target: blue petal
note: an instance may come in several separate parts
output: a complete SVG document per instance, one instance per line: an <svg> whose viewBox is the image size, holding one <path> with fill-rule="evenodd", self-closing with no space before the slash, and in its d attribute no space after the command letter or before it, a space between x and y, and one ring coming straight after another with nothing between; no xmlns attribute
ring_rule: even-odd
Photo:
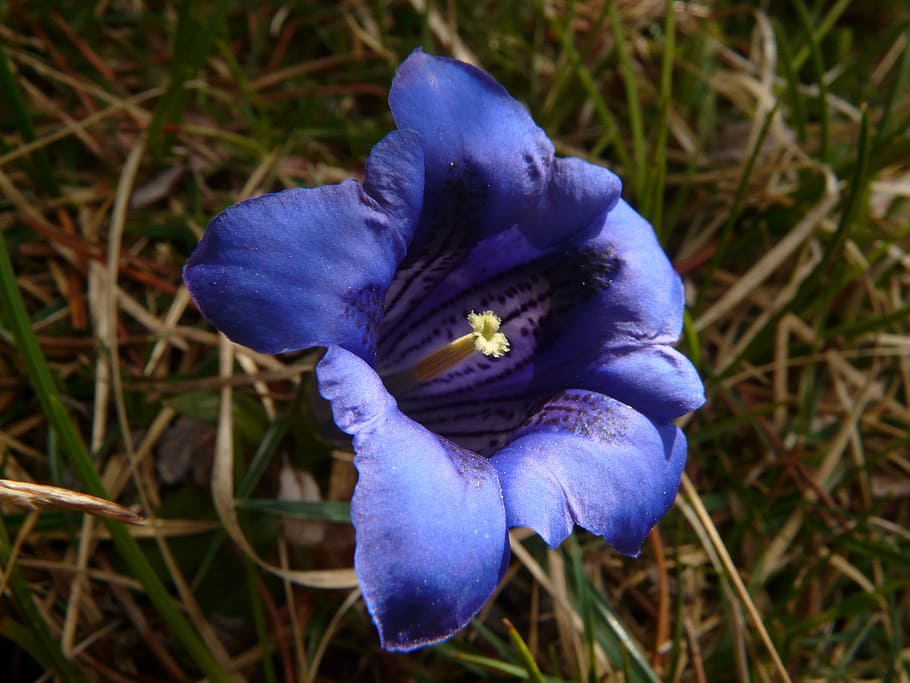
<svg viewBox="0 0 910 683"><path fill-rule="evenodd" d="M626 202L621 199L607 217L602 232L584 246L594 250L608 252L623 265L611 279L599 302L601 312L610 317L609 327L614 337L646 343L673 344L678 340L682 328L684 305L684 290L682 282L659 243L651 225ZM579 319L579 326L584 328L584 323Z"/></svg>
<svg viewBox="0 0 910 683"><path fill-rule="evenodd" d="M514 228L486 241L487 271L481 271L482 255L474 256L444 281L451 293L446 299L415 305L408 324L393 330L383 323L380 345L379 368L395 370L412 365L421 357L467 331L464 315L471 310L492 310L503 319L502 330L512 343L510 353L496 361L478 356L442 376L413 390L406 398L408 403L447 398L458 403L469 396L478 403L521 394L551 393L567 386L589 389L624 400L662 422L702 404L703 386L691 366L669 347L679 338L684 304L683 285L662 250L650 225L622 200L602 221L595 236L579 241L570 240L555 248L534 250ZM470 275L461 276L469 264L478 264ZM523 262L516 260L516 254L529 257Z"/></svg>
<svg viewBox="0 0 910 683"><path fill-rule="evenodd" d="M389 104L398 127L417 131L423 140L427 174L427 191L430 196L455 190L468 193L461 199L466 203L482 202L481 232L495 231L511 226L529 203L536 205L541 191L548 179L553 158L553 146L543 131L536 125L527 112L502 86L486 73L470 65L452 59L430 56L417 49L400 65L390 91Z"/></svg>
<svg viewBox="0 0 910 683"><path fill-rule="evenodd" d="M235 341L264 353L276 353L319 345L339 344L366 359L372 359L383 298L413 235L422 204L423 158L416 133L396 130L377 145L368 160L364 187L354 181L312 189L296 189L263 196L233 205L213 219L184 270L184 280L203 315Z"/></svg>
<svg viewBox="0 0 910 683"><path fill-rule="evenodd" d="M449 59L430 56L417 49L399 68L390 93L390 105L399 127L418 131L423 142L427 177L424 210L412 247L390 290L387 301L389 325L398 324L419 302L426 305L450 292L451 282L442 283L451 272L455 279L468 280L477 269L476 253L486 254L489 263L489 241L503 231L516 230L532 252L590 232L617 201L622 187L618 178L608 170L577 159L554 158L552 144L522 106L490 76L472 66ZM496 252L498 257L528 258L530 254Z"/></svg>
<svg viewBox="0 0 910 683"><path fill-rule="evenodd" d="M500 476L509 526L531 527L552 547L557 546L578 525L604 538L622 553L637 556L643 539L674 502L686 457L686 444L682 432L673 425L655 423L628 406L596 393L571 390L558 395L532 416L509 443L491 459Z"/></svg>
<svg viewBox="0 0 910 683"><path fill-rule="evenodd" d="M544 403L546 397L531 395L499 397L494 401L478 401L467 395L462 401L414 399L404 397L398 401L402 411L410 417L435 433L453 441L466 448L486 456L491 455L505 444L515 431Z"/></svg>
<svg viewBox="0 0 910 683"><path fill-rule="evenodd" d="M355 566L368 608L378 628L384 648L391 650L410 650L448 638L466 625L493 593L507 566L509 551L504 507L496 473L489 460L439 437L402 414L372 368L356 356L338 347L330 347L316 369L321 394L331 402L337 425L353 436L359 478L352 503L352 516L357 534Z"/></svg>
<svg viewBox="0 0 910 683"><path fill-rule="evenodd" d="M404 339L411 329L432 328L429 344L446 341L448 331L459 337L465 330L453 330L448 321L452 309L465 311L454 320L459 328L464 328L466 312L505 303L507 290L538 269L548 269L562 278L573 277L571 259L562 256L566 249L601 230L607 212L618 200L619 184L614 175L607 170L576 159L556 159L550 185L537 199L537 204L523 222L501 230L460 251L449 243L437 257L426 251L427 245L416 239L406 264L396 276L387 303L388 311L380 334L382 363L390 367L401 366L414 361L408 355L427 353L425 347ZM458 235L471 221L459 218L451 232ZM551 243L531 239L535 231L547 236ZM456 202L458 212L464 208Z"/></svg>
<svg viewBox="0 0 910 683"><path fill-rule="evenodd" d="M575 158L555 158L553 145L522 105L488 74L464 62L428 55L418 48L400 65L390 91L389 103L398 127L421 133L427 166L427 196L434 199L451 194L453 189L460 194L459 203L444 207L449 211L461 211L459 229L479 227L478 239L517 224L536 246L552 245L584 229L616 204L621 192L621 180L609 170Z"/></svg>
<svg viewBox="0 0 910 683"><path fill-rule="evenodd" d="M661 345L642 345L611 349L595 363L572 376L566 376L564 382L570 386L587 389L606 394L632 407L660 423L671 421L700 407L705 401L704 388L696 370L690 361L675 349Z"/></svg>

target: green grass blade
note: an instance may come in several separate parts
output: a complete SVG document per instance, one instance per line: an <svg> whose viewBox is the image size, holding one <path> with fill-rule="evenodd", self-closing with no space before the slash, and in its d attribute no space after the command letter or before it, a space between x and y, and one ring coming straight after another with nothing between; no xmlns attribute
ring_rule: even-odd
<svg viewBox="0 0 910 683"><path fill-rule="evenodd" d="M528 676L527 670L520 666L481 655L456 651L452 653L452 657L460 662L480 667L506 675L516 679L527 680Z"/></svg>
<svg viewBox="0 0 910 683"><path fill-rule="evenodd" d="M795 60L791 55L789 43L785 29L779 20L772 23L781 57L780 62L783 68L787 94L790 104L790 112L796 131L797 140L804 142L807 138L807 131L808 113L804 95L800 87Z"/></svg>
<svg viewBox="0 0 910 683"><path fill-rule="evenodd" d="M819 157L823 163L827 163L829 159L829 145L830 113L828 103L828 89L824 63L819 42L823 33L813 31L813 21L803 0L794 0L794 7L805 31L808 43L807 48L812 58L812 63L816 77L815 81L818 88L818 95L817 100L820 114L819 149ZM796 60L795 71L799 69L799 54Z"/></svg>
<svg viewBox="0 0 910 683"><path fill-rule="evenodd" d="M894 82L883 108L875 140L875 147L877 148L893 135L901 132L901 127L895 121L895 106L910 89L910 30L904 34L905 47L902 54Z"/></svg>
<svg viewBox="0 0 910 683"><path fill-rule="evenodd" d="M14 601L24 620L20 641L31 641L28 649L40 664L57 673L63 680L77 682L88 681L84 675L62 651L46 622L44 616L35 604L32 593L18 569L15 565L11 566L11 546L2 515L0 515L0 565L7 580L8 589L12 594ZM4 626L13 627L8 621Z"/></svg>
<svg viewBox="0 0 910 683"><path fill-rule="evenodd" d="M102 481L75 426L67 413L53 377L37 341L20 292L16 280L5 239L0 239L0 302L5 321L13 333L30 380L47 418L79 481L87 492L103 498L107 497ZM228 681L228 676L218 665L190 624L184 617L160 579L146 559L135 539L121 524L103 519L118 550L134 575L143 585L149 598L174 635L205 674L213 681Z"/></svg>
<svg viewBox="0 0 910 683"><path fill-rule="evenodd" d="M287 431L288 426L286 417L280 417L269 427L260 443L247 471L237 487L236 499L242 499L250 495L276 453L279 446ZM219 529L213 536L208 548L202 559L192 581L194 587L198 586L211 568L224 541L227 537L227 532L223 529Z"/></svg>
<svg viewBox="0 0 910 683"><path fill-rule="evenodd" d="M818 26L813 31L811 22L808 24L809 44L803 46L797 53L793 61L794 69L798 70L804 64L806 60L811 54L813 49L812 45L813 43L817 45L836 23L838 19L854 0L838 0L830 9ZM801 8L805 11L805 5Z"/></svg>
<svg viewBox="0 0 910 683"><path fill-rule="evenodd" d="M33 142L36 137L29 112L5 52L0 44L0 98L11 110L13 120L21 135L23 140L27 143ZM60 191L58 186L54 179L52 168L44 149L40 148L33 151L30 155L33 166L32 171L36 184L45 192L54 196L59 195Z"/></svg>
<svg viewBox="0 0 910 683"><path fill-rule="evenodd" d="M202 66L217 31L221 29L224 16L230 4L229 0L219 0L213 9L204 17L197 16L200 4L191 0L182 0L179 5L177 22L172 53L170 57L170 67L167 90L155 107L148 129L149 148L155 156L162 152L164 127L180 119L188 97L185 85Z"/></svg>
<svg viewBox="0 0 910 683"><path fill-rule="evenodd" d="M261 584L258 565L251 559L247 557L245 561L247 585L255 631L264 655L262 659L264 669L263 673L266 683L277 683L278 679L275 670L274 664L270 655L275 648L275 642L269 629L260 589Z"/></svg>
<svg viewBox="0 0 910 683"><path fill-rule="evenodd" d="M676 27L673 0L667 0L665 6L664 43L663 47L657 120L654 126L654 144L647 170L644 193L640 198L640 211L652 224L659 238L663 237L664 226L663 215L663 207L667 170L667 145L670 114L672 103L673 67L675 59L675 39Z"/></svg>
<svg viewBox="0 0 910 683"><path fill-rule="evenodd" d="M636 73L629 55L629 51L623 28L622 20L614 0L608 3L610 19L620 71L622 75L625 90L627 111L626 115L631 131L634 166L626 168L626 174L631 177L631 184L636 198L643 198L645 194L646 156L644 133L644 125Z"/></svg>
<svg viewBox="0 0 910 683"><path fill-rule="evenodd" d="M627 171L632 168L631 158L618 133L618 127L590 71L582 61L581 57L574 45L572 38L570 26L561 26L555 16L548 19L552 30L559 36L560 44L571 64L586 95L590 100L599 119L605 130L602 141L591 153L595 156L599 155L603 146L610 145L618 158L620 167Z"/></svg>
<svg viewBox="0 0 910 683"><path fill-rule="evenodd" d="M641 681L648 683L659 683L660 679L639 649L634 639L628 632L621 620L613 611L601 596L594 596L594 602L596 610L615 649L618 646L621 657L617 656L617 663L623 659L629 666L631 672L635 674L634 678L626 680Z"/></svg>
<svg viewBox="0 0 910 683"><path fill-rule="evenodd" d="M718 267L724 258L732 241L733 229L742 212L745 201L750 179L757 159L766 139L780 103L776 103L774 107L768 112L740 177L736 192L727 219L724 224L717 239L717 248L706 270L705 282L711 283Z"/></svg>
<svg viewBox="0 0 910 683"><path fill-rule="evenodd" d="M324 521L342 523L350 523L350 504L346 502L327 501L319 502L293 501L286 501L270 499L236 499L236 508L274 515L285 516L300 519Z"/></svg>
<svg viewBox="0 0 910 683"><path fill-rule="evenodd" d="M527 645L516 628L506 619L503 620L508 631L509 637L514 647L516 648L528 674L528 679L534 683L545 683L543 676L533 657Z"/></svg>
<svg viewBox="0 0 910 683"><path fill-rule="evenodd" d="M567 542L564 554L568 556L576 589L577 598L576 603L584 624L584 644L588 665L588 672L579 672L579 679L583 673L586 677L589 683L597 683L597 674L595 666L595 641L594 614L589 594L589 585L585 575L581 548L575 537L570 537Z"/></svg>
<svg viewBox="0 0 910 683"><path fill-rule="evenodd" d="M870 126L868 112L865 105L862 109L859 134L856 147L857 151L852 173L848 186L848 193L841 210L841 214L832 240L827 246L822 259L809 278L814 283L819 282L822 278L847 269L835 268L840 259L849 234L856 222L864 205L863 199L867 197L869 184L871 180L869 173L871 147L870 142ZM817 311L827 307L827 303L840 291L841 286L828 286L824 296L818 297L811 303L811 309Z"/></svg>

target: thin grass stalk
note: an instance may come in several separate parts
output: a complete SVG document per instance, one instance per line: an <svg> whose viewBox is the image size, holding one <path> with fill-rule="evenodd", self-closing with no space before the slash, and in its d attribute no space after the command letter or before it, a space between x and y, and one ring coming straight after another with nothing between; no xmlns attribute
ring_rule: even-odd
<svg viewBox="0 0 910 683"><path fill-rule="evenodd" d="M819 148L819 159L824 163L828 163L830 159L829 149L830 127L830 111L828 103L828 88L823 58L819 41L822 34L813 31L813 21L803 0L794 0L794 5L807 37L807 48L812 58L812 62L816 77L816 81L818 88L818 104L820 112Z"/></svg>
<svg viewBox="0 0 910 683"><path fill-rule="evenodd" d="M79 683L88 680L85 676L64 653L60 644L54 636L43 614L35 604L32 592L16 566L6 527L0 514L0 569L3 573L3 579L12 595L15 603L24 620L23 628L33 637L32 654L38 659L38 663L54 671L64 680ZM27 533L27 527L22 527L20 534ZM4 626L13 626L7 622Z"/></svg>
<svg viewBox="0 0 910 683"><path fill-rule="evenodd" d="M67 413L55 382L34 333L16 280L5 239L0 239L0 300L7 323L13 333L27 373L44 412L82 486L93 495L104 498L108 497L100 477L78 431ZM230 677L219 667L180 610L147 560L136 541L122 524L105 520L105 524L118 550L134 575L142 584L149 598L174 635L197 665L212 681L227 682Z"/></svg>
<svg viewBox="0 0 910 683"><path fill-rule="evenodd" d="M7 55L0 44L0 90L7 106L11 107L13 119L23 138L26 143L31 143L35 141L36 135L27 106L13 72ZM54 196L59 195L60 191L58 186L54 179L52 168L45 152L41 147L31 151L32 174L38 187L47 193ZM6 151L4 141L0 137L0 151Z"/></svg>
<svg viewBox="0 0 910 683"><path fill-rule="evenodd" d="M623 23L615 1L609 0L608 5L611 25L619 67L625 90L627 111L626 116L631 130L632 148L634 165L626 168L626 176L631 176L634 195L640 199L644 198L648 173L645 160L646 154L644 131L644 124L637 79L629 53L629 49L623 27Z"/></svg>
<svg viewBox="0 0 910 683"><path fill-rule="evenodd" d="M664 196L666 188L667 162L667 146L673 89L673 68L675 59L676 31L674 0L666 0L665 7L664 39L659 90L658 114L654 128L654 144L650 160L647 165L647 176L645 182L644 196L640 197L640 206L642 213L651 223L659 238L663 238L665 225L663 214Z"/></svg>

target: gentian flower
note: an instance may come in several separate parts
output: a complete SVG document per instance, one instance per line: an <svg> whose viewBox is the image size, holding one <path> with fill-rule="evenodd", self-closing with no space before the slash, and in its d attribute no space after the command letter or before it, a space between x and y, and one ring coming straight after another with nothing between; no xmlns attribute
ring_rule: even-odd
<svg viewBox="0 0 910 683"><path fill-rule="evenodd" d="M320 394L330 401L336 426L352 436L359 478L350 508L356 532L355 567L367 606L387 650L409 650L446 639L465 626L492 595L509 562L509 527L530 527L554 548L578 525L605 539L623 554L636 555L645 536L674 502L686 456L686 438L671 421L703 403L703 386L690 362L672 347L681 333L684 289L648 223L620 198L621 181L608 170L576 158L556 158L551 141L501 85L473 66L417 51L399 66L388 100L398 128L378 143L367 160L364 180L310 189L292 189L240 202L214 218L185 268L184 278L201 313L234 341L266 354L325 346L316 370Z"/></svg>

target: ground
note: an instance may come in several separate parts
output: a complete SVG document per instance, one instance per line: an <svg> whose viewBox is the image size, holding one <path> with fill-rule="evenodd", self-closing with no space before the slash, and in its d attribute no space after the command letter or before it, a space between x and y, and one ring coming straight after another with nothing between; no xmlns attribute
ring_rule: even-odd
<svg viewBox="0 0 910 683"><path fill-rule="evenodd" d="M58 488L15 492L0 485L0 653L10 680L37 680L52 672L64 680L157 681L187 680L454 681L521 679L556 681L910 681L910 504L910 319L910 11L899 0L776 3L542 0L528 3L378 0L240 3L219 1L0 2L0 413L0 478ZM354 480L349 455L317 437L316 417L305 417L312 355L269 357L227 346L192 306L179 273L210 217L230 203L261 192L360 177L371 146L394 126L385 100L395 66L416 47L477 63L501 81L554 140L558 151L608 166L624 179L624 197L651 221L686 286L689 308L681 347L704 377L709 403L683 422L689 439L689 461L677 504L650 536L640 559L624 558L593 536L580 533L552 552L534 534L515 533L512 564L495 598L454 641L409 655L383 653L350 571L353 544L347 506ZM128 526L67 509L75 504L103 514L137 513L147 523ZM93 493L127 508L107 511L69 492Z"/></svg>

